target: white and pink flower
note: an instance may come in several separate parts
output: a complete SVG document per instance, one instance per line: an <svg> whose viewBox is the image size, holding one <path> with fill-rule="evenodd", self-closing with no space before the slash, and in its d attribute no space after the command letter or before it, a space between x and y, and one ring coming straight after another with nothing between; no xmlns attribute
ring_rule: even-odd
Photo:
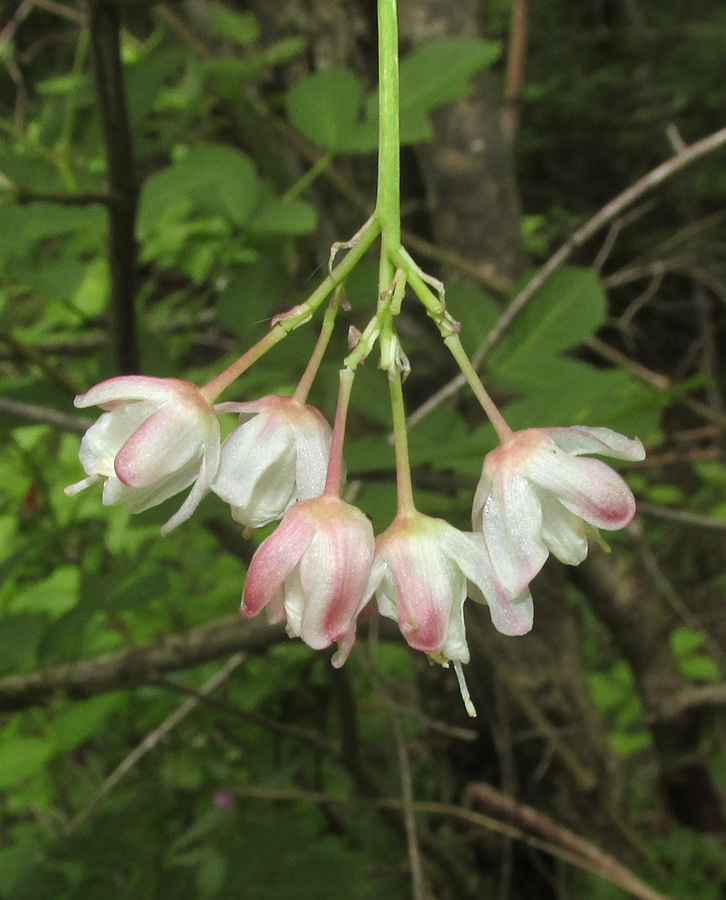
<svg viewBox="0 0 726 900"><path fill-rule="evenodd" d="M81 442L79 458L88 477L64 489L67 494L72 495L97 482L103 482L103 505L124 504L129 513L137 513L155 506L192 485L192 489L179 510L161 529L164 534L190 517L210 488L219 464L221 439L218 420L210 403L199 388L191 382L174 379L131 375L112 378L100 383L75 399L75 406L81 408L97 405L106 410L86 432Z"/></svg>
<svg viewBox="0 0 726 900"><path fill-rule="evenodd" d="M564 563L576 565L585 559L588 549L588 529L618 530L629 524L635 512L635 500L625 481L603 461L581 458L583 454L597 453L634 461L642 460L646 454L640 440L632 440L606 428L571 427L567 428L534 428L516 432L486 456L480 481L475 494L472 517L474 529L481 531L498 577L512 594L521 592L542 567L550 552Z"/></svg>
<svg viewBox="0 0 726 900"><path fill-rule="evenodd" d="M445 521L412 512L396 518L386 531L376 539L376 554L367 591L375 593L380 614L397 621L408 645L426 653L439 663L470 661L466 639L463 608L467 595L488 606L494 626L503 634L520 635L531 630L533 618L532 600L527 590L515 598L510 595L495 574L483 540L480 536L463 533Z"/></svg>
<svg viewBox="0 0 726 900"><path fill-rule="evenodd" d="M362 512L335 496L326 495L297 503L286 513L277 529L258 548L251 561L243 593L241 612L251 618L265 608L270 622L286 621L288 634L292 637L298 636L313 649L324 649L337 640L340 648L333 658L333 665L340 667L349 654L355 640L356 619L366 602L365 590L374 554L374 538L371 523Z"/></svg>
<svg viewBox="0 0 726 900"><path fill-rule="evenodd" d="M218 412L240 413L240 424L223 442L221 461L212 490L232 507L233 518L247 527L259 527L281 518L295 502L320 496L324 489L332 435L330 425L318 410L290 397L271 395L252 402L219 404L215 407Z"/></svg>

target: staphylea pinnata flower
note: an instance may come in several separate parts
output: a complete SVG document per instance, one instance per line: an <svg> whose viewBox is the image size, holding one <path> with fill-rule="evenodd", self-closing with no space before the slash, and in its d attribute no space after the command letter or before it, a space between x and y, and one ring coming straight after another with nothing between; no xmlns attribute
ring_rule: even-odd
<svg viewBox="0 0 726 900"><path fill-rule="evenodd" d="M105 411L87 431L81 441L79 458L88 477L64 489L67 494L72 495L97 482L103 482L103 505L124 504L129 513L138 513L157 505L192 485L192 489L181 507L161 528L164 534L190 517L210 488L219 464L221 439L219 424L213 408L200 389L191 382L176 379L129 375L108 379L75 398L75 407L100 406Z"/></svg>
<svg viewBox="0 0 726 900"><path fill-rule="evenodd" d="M369 579L368 592L374 592L380 613L396 621L409 645L428 654L435 661L446 665L450 661L466 663L469 659L464 620L464 604L467 596L488 606L495 628L506 635L521 635L531 630L533 618L532 600L527 590L517 597L511 596L496 576L481 536L464 533L443 520L412 512L398 516L376 540L376 554Z"/></svg>
<svg viewBox="0 0 726 900"><path fill-rule="evenodd" d="M578 565L588 553L588 531L595 534L594 529L618 530L629 524L635 512L635 500L625 481L603 461L583 458L583 454L602 454L621 459L642 460L645 454L642 444L606 428L571 427L567 428L534 428L516 432L486 456L474 501L472 519L474 529L483 534L496 574L510 592L519 594L539 571L550 553L566 564Z"/></svg>
<svg viewBox="0 0 726 900"><path fill-rule="evenodd" d="M219 469L212 488L215 493L231 505L233 518L249 528L259 527L281 518L295 502L320 496L324 490L332 433L330 425L318 410L291 397L270 395L255 401L240 403L233 402L219 404L214 408L219 412L240 413L240 424L224 441Z"/></svg>
<svg viewBox="0 0 726 900"><path fill-rule="evenodd" d="M337 640L340 648L333 658L333 665L339 667L344 663L355 641L356 619L366 602L365 589L374 554L374 534L368 518L359 510L335 496L324 495L317 498L298 502L288 510L277 529L259 547L252 558L244 587L241 612L248 617L256 616L264 607L271 623L286 620L288 633L292 638L298 636L313 649L324 649Z"/></svg>

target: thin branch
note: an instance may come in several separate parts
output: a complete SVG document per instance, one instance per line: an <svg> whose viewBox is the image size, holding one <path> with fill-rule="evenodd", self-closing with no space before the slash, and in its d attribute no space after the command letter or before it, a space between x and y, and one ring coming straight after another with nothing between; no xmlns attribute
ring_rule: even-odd
<svg viewBox="0 0 726 900"><path fill-rule="evenodd" d="M591 864L596 873L644 900L663 900L663 895L649 888L629 870L594 844L575 834L533 808L519 802L514 798L482 782L469 784L466 792L469 799L485 805L507 820L531 832L535 832L545 838L550 844L555 845Z"/></svg>
<svg viewBox="0 0 726 900"><path fill-rule="evenodd" d="M661 519L668 520L695 527L721 531L726 531L726 520L718 519L711 516L701 515L677 509L673 509L656 504L638 500L638 513L643 515Z"/></svg>
<svg viewBox="0 0 726 900"><path fill-rule="evenodd" d="M224 682L241 665L245 658L245 653L239 652L233 656L210 678L200 688L198 695L188 699L142 740L108 777L83 807L66 826L66 832L70 834L86 821L100 804L111 792L121 780L145 755L156 747L183 719L197 707L204 698Z"/></svg>
<svg viewBox="0 0 726 900"><path fill-rule="evenodd" d="M0 327L0 341L4 342L16 355L39 368L48 379L70 394L75 395L79 392L78 388L62 369L49 362L46 355L36 347L19 340L10 332Z"/></svg>
<svg viewBox="0 0 726 900"><path fill-rule="evenodd" d="M529 0L514 0L511 11L509 35L506 64L505 89L505 102L503 128L510 145L514 143L519 120L522 89L524 85L527 54L528 24L529 12Z"/></svg>
<svg viewBox="0 0 726 900"><path fill-rule="evenodd" d="M531 810L543 823L547 823L550 840L538 837L513 824L452 804L440 802L414 801L413 806L417 812L448 817L491 831L511 837L578 868L596 875L621 887L642 900L669 900L665 896L651 889L628 869L603 851L539 813L508 798L521 810ZM327 793L299 790L250 787L236 788L232 790L236 796L273 802L309 802L328 805L336 803L349 808L352 804L369 805L384 809L402 809L403 799L382 797L372 798L354 795L338 796Z"/></svg>
<svg viewBox="0 0 726 900"><path fill-rule="evenodd" d="M116 3L96 0L90 4L89 24L92 42L96 87L105 143L110 200L109 207L109 254L111 289L109 311L111 332L117 368L121 373L133 373L141 371L135 309L138 248L135 233L139 189L136 176L133 147L126 100L120 42L120 11Z"/></svg>
<svg viewBox="0 0 726 900"><path fill-rule="evenodd" d="M236 616L219 619L179 634L167 636L155 642L78 662L50 667L0 680L0 713L13 711L49 702L59 692L71 698L83 699L108 691L152 683L164 673L188 668L241 651L251 654L262 653L271 646L286 640L284 626L271 626L262 620L252 622Z"/></svg>
<svg viewBox="0 0 726 900"><path fill-rule="evenodd" d="M38 424L48 424L62 431L68 431L73 433L82 434L89 428L93 421L83 416L65 414L52 409L22 402L15 401L0 397L0 415L4 414Z"/></svg>
<svg viewBox="0 0 726 900"><path fill-rule="evenodd" d="M90 192L77 194L42 192L38 192L13 184L12 189L18 204L23 205L39 202L51 203L69 207L95 205L103 205L108 207L111 203L110 195Z"/></svg>
<svg viewBox="0 0 726 900"><path fill-rule="evenodd" d="M293 725L289 725L226 701L210 697L202 689L196 690L178 682L163 678L149 680L149 684L160 687L172 692L188 696L209 707L227 715L256 725L282 737L303 743L336 756L337 750L328 740L313 732L301 729Z"/></svg>
<svg viewBox="0 0 726 900"><path fill-rule="evenodd" d="M573 252L647 192L657 187L687 166L720 147L726 145L726 127L689 146L644 176L604 206L563 244L537 272L524 288L510 303L472 358L474 365L479 367L527 304L561 266L569 259ZM466 379L460 374L451 380L409 416L408 423L411 427L456 393L466 384Z"/></svg>

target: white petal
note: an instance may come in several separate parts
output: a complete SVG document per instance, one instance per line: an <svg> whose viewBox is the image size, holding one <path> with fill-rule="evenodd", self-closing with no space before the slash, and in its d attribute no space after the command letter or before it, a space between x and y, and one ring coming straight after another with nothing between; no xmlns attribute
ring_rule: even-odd
<svg viewBox="0 0 726 900"><path fill-rule="evenodd" d="M539 490L538 494L543 511L542 538L545 544L553 555L562 562L569 565L578 565L586 558L588 550L588 543L584 520L569 510L554 496L550 492Z"/></svg>
<svg viewBox="0 0 726 900"><path fill-rule="evenodd" d="M555 443L559 448L575 456L586 454L602 454L617 458L638 461L645 459L645 452L640 439L630 439L608 428L577 426L564 428L546 428L542 429Z"/></svg>
<svg viewBox="0 0 726 900"><path fill-rule="evenodd" d="M499 471L494 478L491 492L483 510L482 518L483 534L495 572L509 593L514 596L520 594L543 566L549 554L541 538L542 511L534 489L522 476Z"/></svg>
<svg viewBox="0 0 726 900"><path fill-rule="evenodd" d="M209 451L203 455L197 477L191 490L180 508L161 528L161 534L165 535L180 524L190 518L201 502L204 497L209 491L219 463L219 446L217 442L216 449L213 444Z"/></svg>
<svg viewBox="0 0 726 900"><path fill-rule="evenodd" d="M392 534L389 539L381 542L381 549L391 572L396 587L397 619L400 628L409 645L424 652L433 654L441 652L446 642L450 618L455 595L463 603L465 592L465 579L456 566L451 565L439 545L438 530L426 528Z"/></svg>
<svg viewBox="0 0 726 900"><path fill-rule="evenodd" d="M292 432L287 428L278 426L279 422L262 413L232 431L222 446L222 458L213 489L223 500L255 517L259 518L251 507L254 493L258 504L267 492L273 495L267 503L274 510L267 522L280 517L286 510L293 492L295 479L295 447Z"/></svg>
<svg viewBox="0 0 726 900"><path fill-rule="evenodd" d="M300 499L307 499L316 497L322 494L325 486L332 434L329 424L324 419L311 416L309 425L295 429L296 455L296 472L297 494Z"/></svg>
<svg viewBox="0 0 726 900"><path fill-rule="evenodd" d="M514 599L497 577L492 566L483 536L479 533L473 534L458 532L458 538L447 538L447 547L467 578L469 596L476 602L488 606L494 627L501 633L512 635L522 635L531 629L533 620L533 609L528 590Z"/></svg>

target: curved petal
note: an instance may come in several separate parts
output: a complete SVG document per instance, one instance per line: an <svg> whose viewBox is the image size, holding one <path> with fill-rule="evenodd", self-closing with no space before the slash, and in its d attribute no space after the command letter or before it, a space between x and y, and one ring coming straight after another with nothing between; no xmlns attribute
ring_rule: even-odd
<svg viewBox="0 0 726 900"><path fill-rule="evenodd" d="M178 470L201 451L211 423L204 420L196 409L177 403L169 403L159 409L143 422L118 452L114 466L119 479L129 487L145 487L157 480Z"/></svg>
<svg viewBox="0 0 726 900"><path fill-rule="evenodd" d="M219 444L217 440L216 446L213 444L208 451L203 454L197 477L190 492L180 508L161 528L161 534L166 535L180 524L190 518L201 502L204 497L209 491L219 463Z"/></svg>
<svg viewBox="0 0 726 900"><path fill-rule="evenodd" d="M541 490L537 492L543 510L542 537L545 544L553 555L562 562L569 565L578 565L586 558L588 551L588 540L583 519L568 509L554 496L549 492Z"/></svg>
<svg viewBox="0 0 726 900"><path fill-rule="evenodd" d="M241 612L248 617L256 616L271 600L298 564L314 537L317 528L315 520L297 507L293 507L286 515L278 527L260 546L255 553L250 564L244 588L241 608Z"/></svg>
<svg viewBox="0 0 726 900"><path fill-rule="evenodd" d="M617 458L638 461L645 459L645 452L642 443L639 439L630 439L610 429L602 427L594 427L576 426L563 428L545 428L540 430L549 436L559 448L570 454L577 456L585 454L602 454Z"/></svg>
<svg viewBox="0 0 726 900"><path fill-rule="evenodd" d="M509 635L521 635L531 630L533 622L533 609L528 590L514 600L497 576L491 563L483 536L478 533L474 534L464 533L451 528L455 534L449 533L445 540L446 549L452 558L466 576L469 596L476 602L488 606L494 627L501 633Z"/></svg>
<svg viewBox="0 0 726 900"><path fill-rule="evenodd" d="M520 475L499 471L494 478L491 492L482 512L482 524L483 534L495 572L511 596L520 594L543 566L549 554L541 538L542 511L533 487Z"/></svg>
<svg viewBox="0 0 726 900"><path fill-rule="evenodd" d="M103 505L112 505L123 503L127 512L131 514L140 513L160 504L176 494L188 488L197 478L201 464L201 458L191 460L179 470L161 478L149 485L142 488L131 488L121 482L115 474L106 479L103 490Z"/></svg>
<svg viewBox="0 0 726 900"><path fill-rule="evenodd" d="M74 404L78 409L94 405L103 406L132 401L144 400L151 401L158 405L178 396L181 391L198 388L190 383L179 380L137 375L128 375L111 378L102 382L75 398Z"/></svg>
<svg viewBox="0 0 726 900"><path fill-rule="evenodd" d="M532 455L528 462L526 475L539 487L552 492L566 508L593 525L608 530L615 530L625 527L632 519L635 512L635 501L632 493L623 479L603 461L572 456L557 449L550 450L544 449Z"/></svg>

